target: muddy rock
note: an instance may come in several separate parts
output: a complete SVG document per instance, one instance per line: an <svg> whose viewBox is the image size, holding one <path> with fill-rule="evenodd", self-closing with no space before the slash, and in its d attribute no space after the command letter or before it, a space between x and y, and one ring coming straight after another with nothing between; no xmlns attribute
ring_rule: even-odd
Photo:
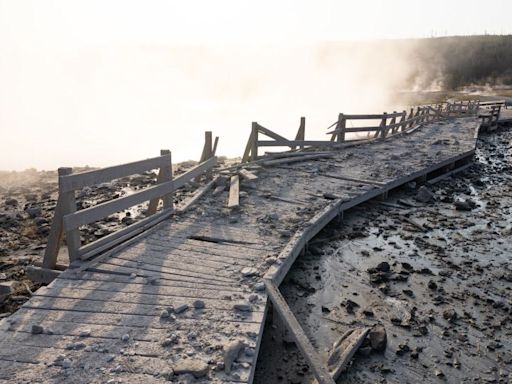
<svg viewBox="0 0 512 384"><path fill-rule="evenodd" d="M416 200L423 203L427 203L435 199L435 195L426 187L425 186L421 186L418 191L415 197Z"/></svg>
<svg viewBox="0 0 512 384"><path fill-rule="evenodd" d="M386 348L387 340L387 334L385 328L381 325L377 325L369 332L368 337L372 349L378 352L384 352Z"/></svg>
<svg viewBox="0 0 512 384"><path fill-rule="evenodd" d="M196 378L200 378L206 376L208 372L209 368L208 364L202 360L194 359L183 359L174 364L173 369L174 374L179 375L188 374L192 374Z"/></svg>
<svg viewBox="0 0 512 384"><path fill-rule="evenodd" d="M224 369L227 374L231 373L233 363L238 357L240 353L246 346L244 342L240 340L238 340L230 343L224 347Z"/></svg>

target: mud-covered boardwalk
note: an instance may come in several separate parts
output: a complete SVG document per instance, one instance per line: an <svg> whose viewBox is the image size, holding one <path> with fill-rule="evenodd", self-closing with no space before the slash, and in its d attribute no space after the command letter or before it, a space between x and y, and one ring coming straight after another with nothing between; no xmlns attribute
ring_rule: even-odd
<svg viewBox="0 0 512 384"><path fill-rule="evenodd" d="M463 165L473 155L478 121L474 118L461 118L428 124L410 133L334 152L332 157L285 165L258 167L250 170L259 177L251 181L242 178L240 189L240 208L235 210L226 208L229 188L218 188L201 199L192 211L161 224L144 239L83 271L67 270L48 286L37 291L21 309L0 323L0 378L9 382L100 383L113 382L148 383L165 382L170 379L177 382L240 383L252 382L267 306L267 300L261 278L270 267L285 262L277 257L289 241L318 212L333 204L352 201L363 202L411 180L454 166Z"/></svg>

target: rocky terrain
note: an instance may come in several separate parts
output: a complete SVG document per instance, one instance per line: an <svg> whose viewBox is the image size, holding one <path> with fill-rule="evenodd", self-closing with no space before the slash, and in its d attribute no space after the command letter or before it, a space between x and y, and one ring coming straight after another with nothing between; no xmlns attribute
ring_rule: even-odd
<svg viewBox="0 0 512 384"><path fill-rule="evenodd" d="M58 195L58 177L56 171L38 171L31 169L21 172L0 172L0 318L7 316L23 304L38 287L26 277L25 270L27 266L41 261L49 232ZM85 188L76 194L79 209L86 208L111 199L123 196L156 183L156 172L148 172L141 175L137 175L115 180L111 182ZM81 231L81 239L84 244L107 235L144 217L145 204L108 217L103 220L84 227ZM185 186L174 196L176 205L198 187L193 183ZM186 162L177 165L174 170L175 174L181 174L196 163ZM65 238L58 262L64 264L68 263ZM89 170L87 168L76 168L73 173Z"/></svg>
<svg viewBox="0 0 512 384"><path fill-rule="evenodd" d="M382 202L373 201L356 208L346 215L342 223L332 223L311 242L306 253L298 259L281 288L282 292L312 341L325 358L332 346L348 329L373 326L373 340L369 337L339 381L353 383L379 382L384 383L450 382L507 383L512 381L512 302L511 298L512 272L510 257L512 250L512 169L511 165L512 131L508 128L480 138L475 164L455 177L424 187L411 183ZM307 364L294 344L278 322L272 323L271 315L266 329L257 366L255 383L310 383L313 378Z"/></svg>

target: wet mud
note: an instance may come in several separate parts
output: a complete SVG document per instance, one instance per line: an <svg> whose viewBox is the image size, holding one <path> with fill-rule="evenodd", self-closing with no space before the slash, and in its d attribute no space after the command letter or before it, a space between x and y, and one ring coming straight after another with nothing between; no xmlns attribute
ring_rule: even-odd
<svg viewBox="0 0 512 384"><path fill-rule="evenodd" d="M410 184L391 194L386 201L372 201L345 213L344 221L331 223L311 242L304 254L300 256L281 287L281 291L311 340L323 357L327 357L332 346L348 329L380 325L385 328L387 342L383 352L364 344L338 382L357 383L427 383L448 382L509 383L512 378L512 326L511 322L512 254L512 130L504 129L481 137L474 164L461 173L432 185ZM265 330L254 383L311 383L313 378L311 371L293 342L278 320L270 314Z"/></svg>

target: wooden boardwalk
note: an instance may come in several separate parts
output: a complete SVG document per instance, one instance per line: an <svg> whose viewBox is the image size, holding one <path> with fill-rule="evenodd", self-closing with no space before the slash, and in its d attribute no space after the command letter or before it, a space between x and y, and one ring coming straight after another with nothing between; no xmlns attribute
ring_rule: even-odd
<svg viewBox="0 0 512 384"><path fill-rule="evenodd" d="M327 212L329 219L362 202L379 196L409 181L433 179L466 166L474 154L478 121L473 117L439 121L426 125L410 133L332 152L332 157L264 167L254 165L250 171L258 176L256 180L241 179L239 209L226 208L229 188L209 192L198 201L194 209L160 223L138 241L112 255L64 272L48 286L37 291L21 309L1 322L0 379L12 383L30 382L73 383L155 383L166 382L172 372L193 371L199 377L195 382L214 383L252 383L267 307L267 297L261 283L264 273L282 274L282 267L293 263L284 251L293 247L303 237L296 235L307 230L312 237L325 224L315 221L319 212ZM230 372L224 365L226 349L236 350L243 344Z"/></svg>

